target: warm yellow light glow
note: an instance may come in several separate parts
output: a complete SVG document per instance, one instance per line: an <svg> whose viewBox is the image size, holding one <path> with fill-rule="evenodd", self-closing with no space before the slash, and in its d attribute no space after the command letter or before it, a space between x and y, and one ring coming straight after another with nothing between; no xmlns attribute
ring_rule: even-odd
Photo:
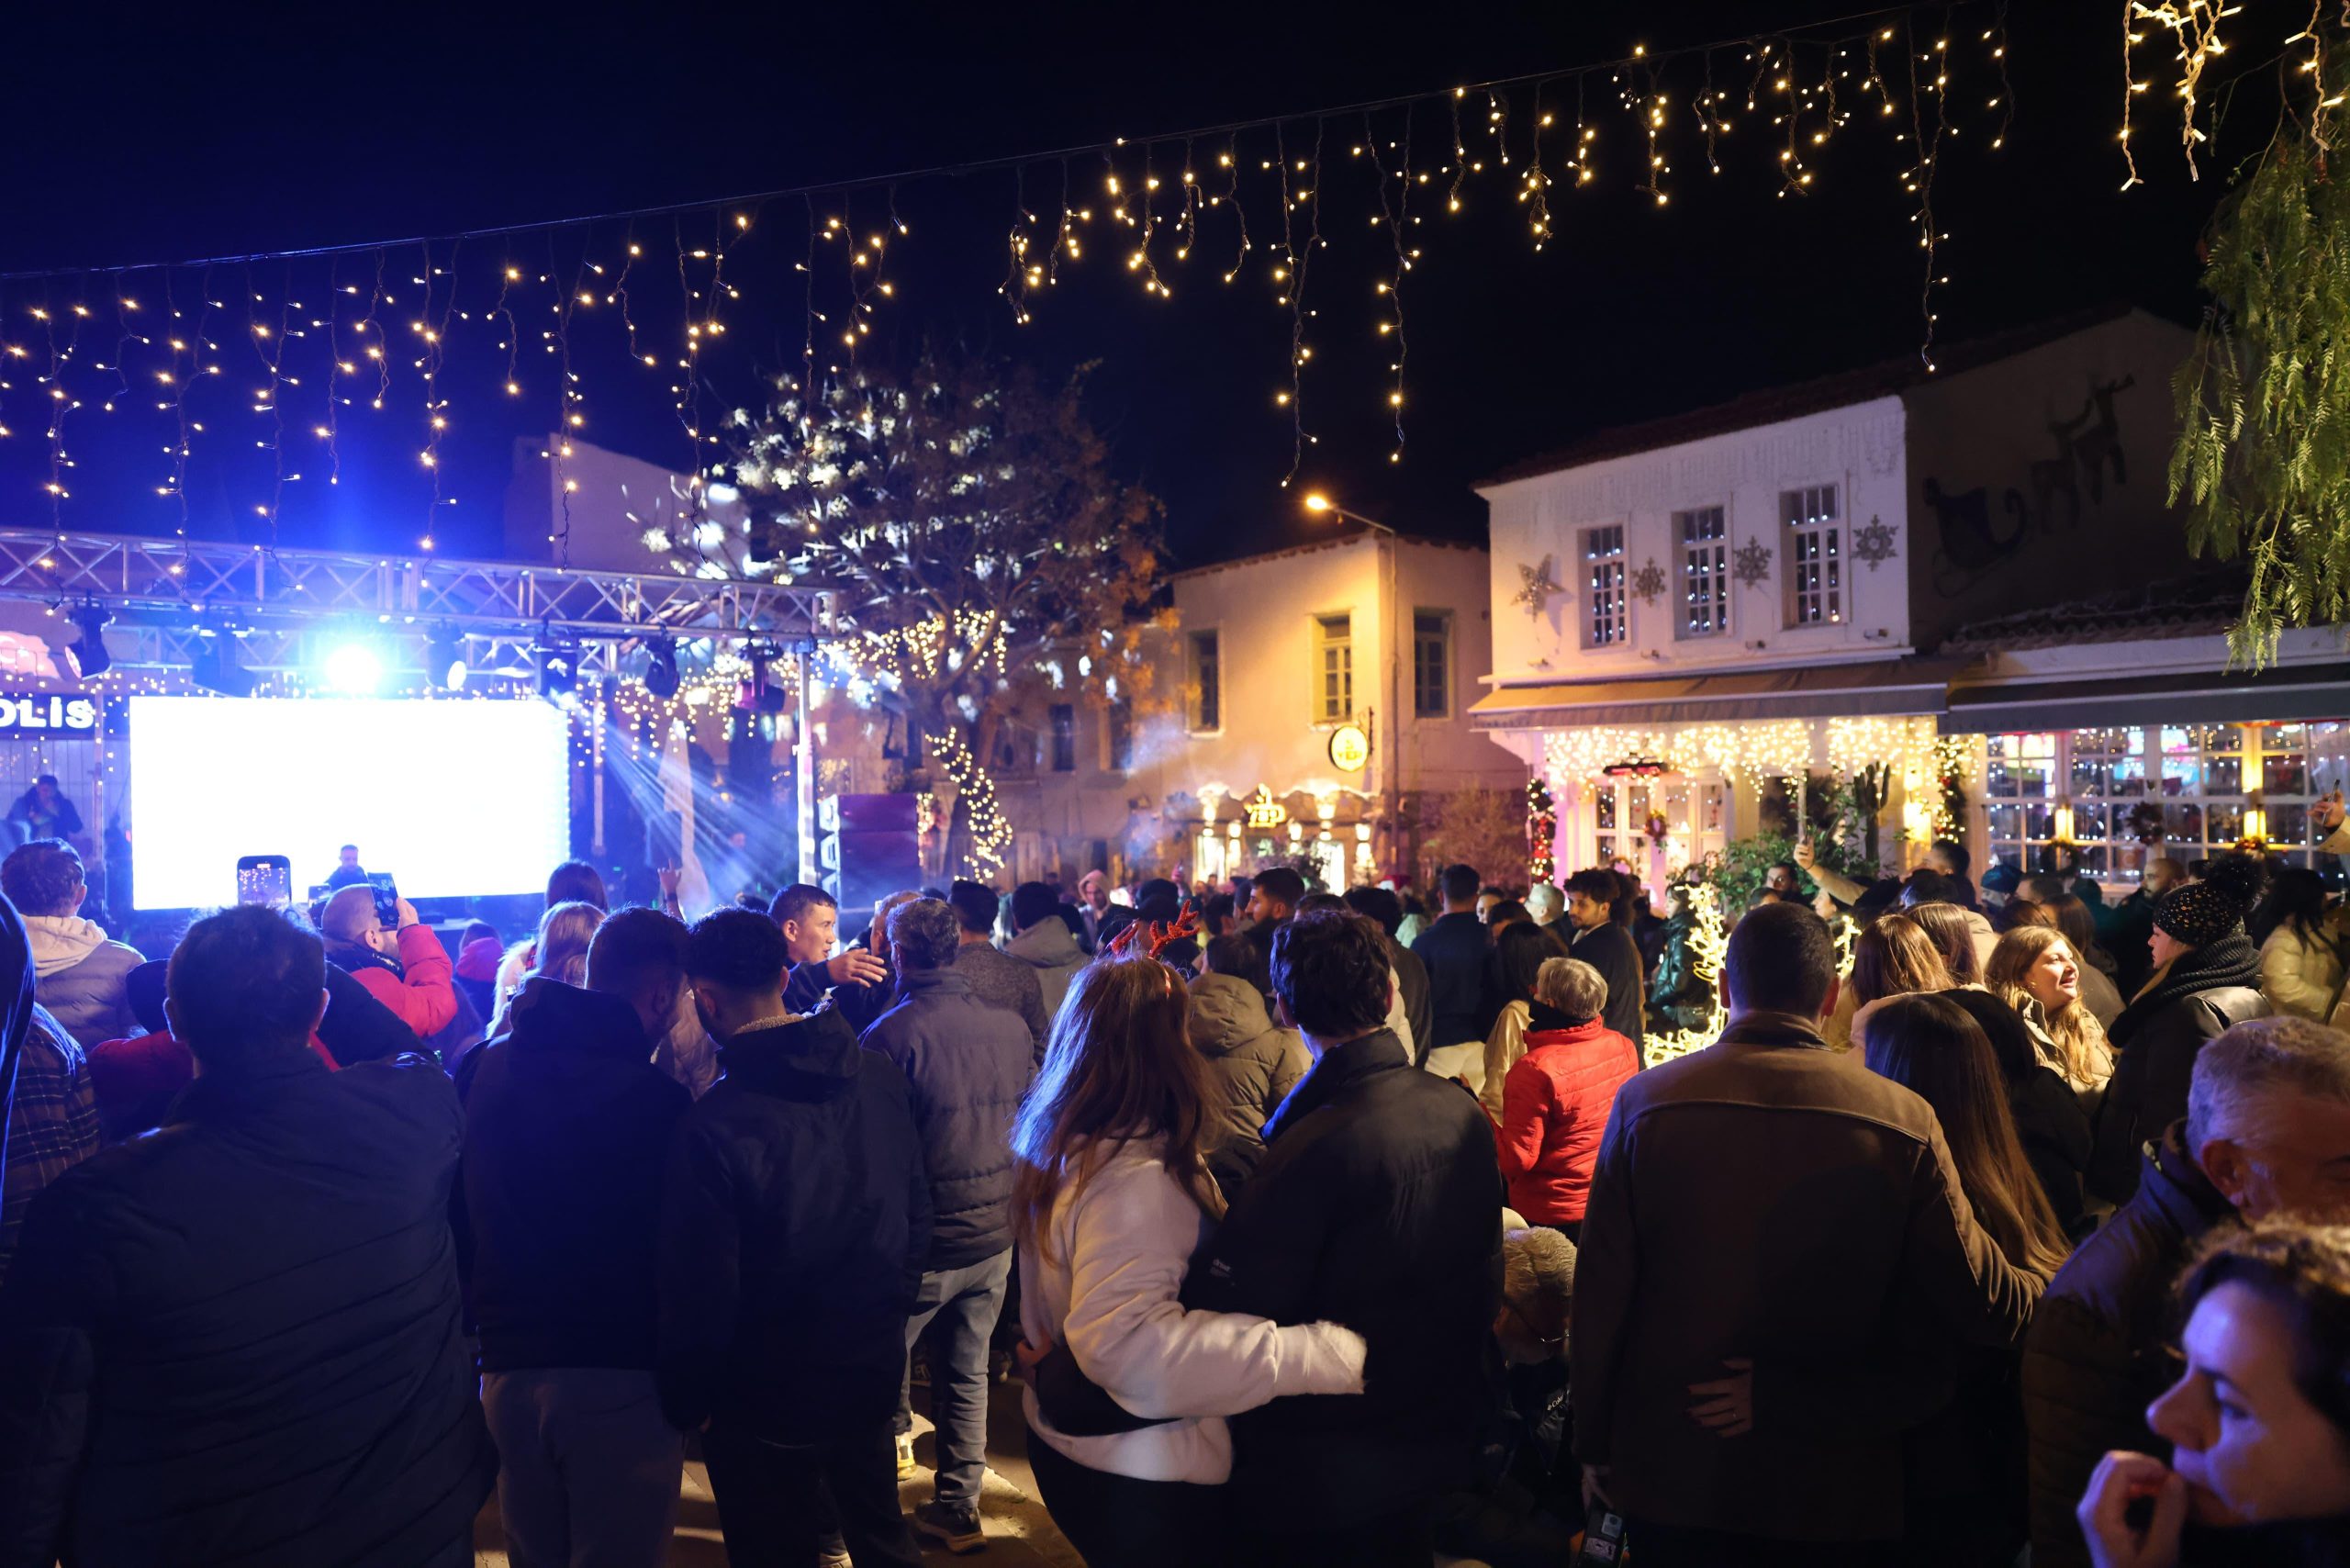
<svg viewBox="0 0 2350 1568"><path fill-rule="evenodd" d="M1308 510L1318 513L1333 510L1333 504L1326 495L1318 492L1310 492L1304 498L1304 504Z"/></svg>

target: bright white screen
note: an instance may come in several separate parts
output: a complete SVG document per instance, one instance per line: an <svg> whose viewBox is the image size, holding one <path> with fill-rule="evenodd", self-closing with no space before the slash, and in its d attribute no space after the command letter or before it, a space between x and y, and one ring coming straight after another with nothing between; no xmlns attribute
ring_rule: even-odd
<svg viewBox="0 0 2350 1568"><path fill-rule="evenodd" d="M297 901L333 869L341 844L356 844L365 870L391 874L408 898L483 896L541 891L550 869L568 857L568 718L543 701L135 697L130 700L131 821L136 902L140 909L212 907L235 902L235 860L249 853L289 856Z"/></svg>

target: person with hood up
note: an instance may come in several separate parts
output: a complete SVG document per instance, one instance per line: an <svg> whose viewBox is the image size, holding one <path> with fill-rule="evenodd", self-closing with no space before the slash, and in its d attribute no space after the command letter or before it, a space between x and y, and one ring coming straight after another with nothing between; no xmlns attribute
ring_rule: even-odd
<svg viewBox="0 0 2350 1568"><path fill-rule="evenodd" d="M1051 887L1042 882L1026 882L1014 889L1011 911L1015 934L1003 949L1006 955L1026 963L1036 970L1047 1025L1058 1014L1076 973L1088 960L1067 922L1060 917L1058 897Z"/></svg>
<svg viewBox="0 0 2350 1568"><path fill-rule="evenodd" d="M126 977L145 959L136 949L109 938L103 928L77 913L86 896L84 865L78 853L62 839L44 838L19 846L0 862L0 890L22 914L34 965L39 1001L82 1047L136 1032L137 1025L129 1008Z"/></svg>
<svg viewBox="0 0 2350 1568"><path fill-rule="evenodd" d="M496 1017L497 975L504 958L504 947L494 927L479 920L469 922L459 945L452 980L457 991L471 1002L477 1016L485 1020Z"/></svg>
<svg viewBox="0 0 2350 1568"><path fill-rule="evenodd" d="M457 1002L452 980L453 967L437 936L420 922L412 905L403 898L397 902L397 930L384 931L375 905L373 885L342 889L330 897L321 912L320 931L329 962L355 978L369 993L399 1016L420 1041L442 1030L458 1016Z"/></svg>
<svg viewBox="0 0 2350 1568"><path fill-rule="evenodd" d="M5 1175L0 1177L0 1275L12 1259L27 1206L52 1182L101 1148L101 1136L91 1069L79 1043L37 1003L33 958L26 930L8 902L0 900L0 1024L5 1025L5 1058L0 1058L0 1083L11 1084L6 1112Z"/></svg>
<svg viewBox="0 0 2350 1568"><path fill-rule="evenodd" d="M1190 1039L1208 1070L1202 1148L1212 1174L1229 1199L1263 1155L1263 1126L1313 1065L1298 1032L1276 1025L1265 1006L1261 954L1245 936L1236 934L1212 939L1202 956L1203 971L1190 986Z"/></svg>
<svg viewBox="0 0 2350 1568"><path fill-rule="evenodd" d="M2195 1058L2205 1044L2238 1023L2269 1015L2272 1007L2259 990L2259 956L2243 924L2257 888L2259 868L2244 857L2231 855L2212 862L2207 879L2175 888L2155 905L2152 943L2155 969L2109 1031L2115 1068L2097 1114L2095 1145L2087 1179L2091 1191L2114 1203L2125 1202L2137 1188L2140 1148L2185 1114Z"/></svg>

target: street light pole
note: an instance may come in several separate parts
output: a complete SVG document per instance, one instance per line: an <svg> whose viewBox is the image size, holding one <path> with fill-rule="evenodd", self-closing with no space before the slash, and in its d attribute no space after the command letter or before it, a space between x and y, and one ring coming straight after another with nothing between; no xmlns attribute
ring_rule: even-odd
<svg viewBox="0 0 2350 1568"><path fill-rule="evenodd" d="M1374 532L1382 564L1381 605L1383 641L1388 656L1383 698L1387 710L1387 745L1374 739L1374 750L1381 754L1383 800L1388 817L1387 858L1391 866L1400 853L1401 828L1400 763L1401 718L1397 694L1400 659L1399 615L1396 605L1396 557L1400 535L1393 527L1340 506L1320 492L1310 492L1304 498L1307 510L1360 523Z"/></svg>

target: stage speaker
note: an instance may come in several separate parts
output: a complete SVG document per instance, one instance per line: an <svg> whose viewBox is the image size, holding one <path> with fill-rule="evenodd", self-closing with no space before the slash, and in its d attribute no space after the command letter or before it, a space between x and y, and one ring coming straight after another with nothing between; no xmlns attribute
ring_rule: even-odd
<svg viewBox="0 0 2350 1568"><path fill-rule="evenodd" d="M849 936L868 922L875 902L892 892L923 885L917 823L917 797L911 793L838 795L820 797L817 809L818 857L822 884L842 906L842 934Z"/></svg>

